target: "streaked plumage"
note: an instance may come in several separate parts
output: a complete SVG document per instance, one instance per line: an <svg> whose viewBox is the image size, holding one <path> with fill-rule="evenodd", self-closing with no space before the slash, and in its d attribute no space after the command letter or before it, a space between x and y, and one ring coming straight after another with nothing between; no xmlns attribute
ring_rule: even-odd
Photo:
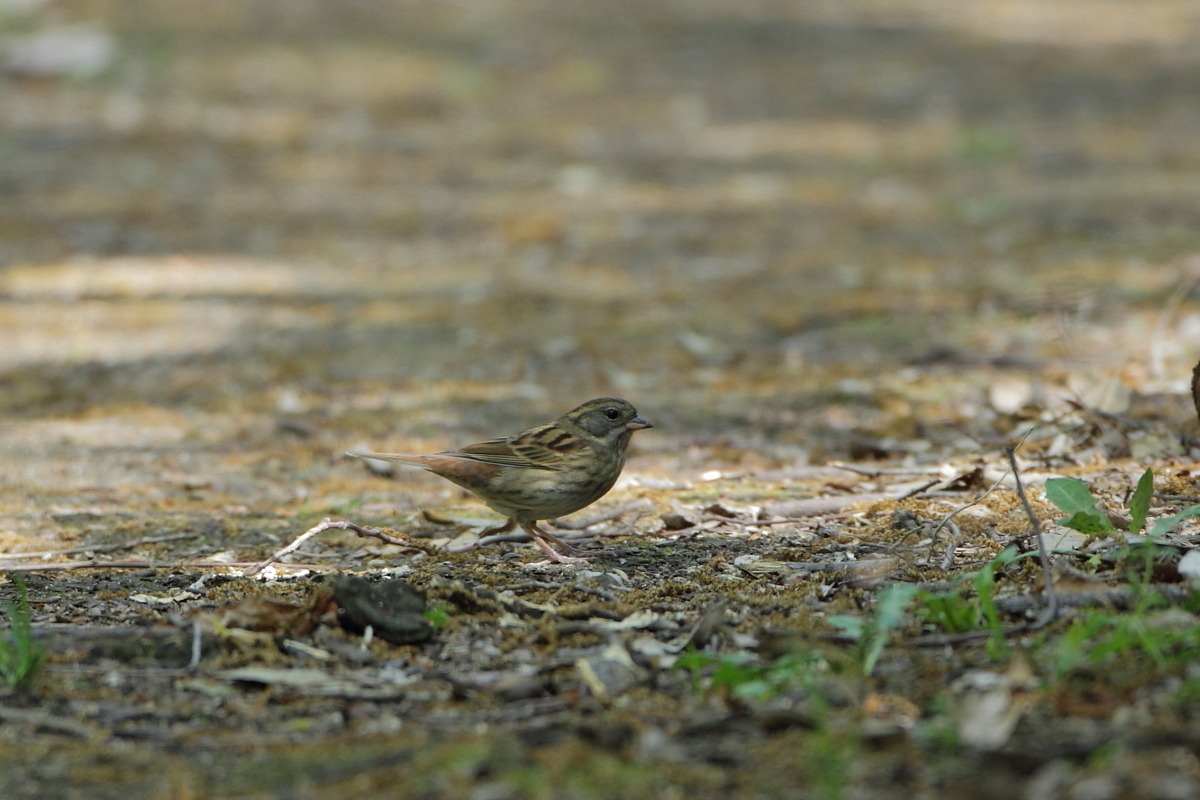
<svg viewBox="0 0 1200 800"><path fill-rule="evenodd" d="M390 461L422 467L467 489L509 520L505 529L519 524L553 561L573 563L586 559L564 556L551 547L547 539L566 549L570 548L536 525L538 521L563 516L590 505L609 491L621 473L629 440L635 430L653 427L629 402L618 398L600 398L586 402L551 423L540 425L513 435L435 454L348 453L357 458Z"/></svg>

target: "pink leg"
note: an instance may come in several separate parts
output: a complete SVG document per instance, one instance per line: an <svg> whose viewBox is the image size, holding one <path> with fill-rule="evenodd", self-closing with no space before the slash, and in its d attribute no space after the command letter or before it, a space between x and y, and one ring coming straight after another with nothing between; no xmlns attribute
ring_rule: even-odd
<svg viewBox="0 0 1200 800"><path fill-rule="evenodd" d="M580 552L565 543L560 541L555 537L537 527L534 522L521 523L521 527L530 537L547 555L553 561L564 564L572 564L585 563L589 560L583 556L575 557L561 554L552 548L546 539L554 540L570 552Z"/></svg>

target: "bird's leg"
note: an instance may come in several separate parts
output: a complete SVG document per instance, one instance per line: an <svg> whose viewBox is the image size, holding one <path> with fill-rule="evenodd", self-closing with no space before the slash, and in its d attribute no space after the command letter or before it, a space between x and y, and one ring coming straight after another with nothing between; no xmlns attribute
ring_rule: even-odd
<svg viewBox="0 0 1200 800"><path fill-rule="evenodd" d="M559 549L568 554L572 555L583 556L585 552L562 539L535 525L536 530L540 536L558 546Z"/></svg>
<svg viewBox="0 0 1200 800"><path fill-rule="evenodd" d="M548 539L557 543L569 552L579 553L581 552L538 527L534 522L521 523L522 528L530 537L548 556L551 560L558 563L569 564L586 563L588 559L582 556L572 556L564 555L555 550L546 540Z"/></svg>
<svg viewBox="0 0 1200 800"><path fill-rule="evenodd" d="M479 537L494 535L507 532L513 529L516 524L516 520L512 518L507 518L503 524L487 528L480 532Z"/></svg>

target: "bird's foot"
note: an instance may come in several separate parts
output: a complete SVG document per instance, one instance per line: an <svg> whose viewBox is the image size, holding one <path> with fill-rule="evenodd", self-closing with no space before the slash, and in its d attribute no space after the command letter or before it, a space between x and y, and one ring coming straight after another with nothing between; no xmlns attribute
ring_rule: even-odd
<svg viewBox="0 0 1200 800"><path fill-rule="evenodd" d="M540 528L534 523L522 523L521 526L535 543L545 552L551 561L563 564L571 564L586 563L589 559L584 552L574 547ZM549 542L553 542L567 554L564 554L553 548Z"/></svg>

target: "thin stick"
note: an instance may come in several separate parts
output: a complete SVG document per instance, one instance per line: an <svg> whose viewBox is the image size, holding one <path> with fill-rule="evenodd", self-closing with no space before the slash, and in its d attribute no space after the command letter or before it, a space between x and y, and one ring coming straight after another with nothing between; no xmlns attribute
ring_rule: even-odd
<svg viewBox="0 0 1200 800"><path fill-rule="evenodd" d="M260 562L253 566L243 570L243 576L250 577L257 574L274 562L296 550L308 539L330 528L332 520L325 518L322 522L303 533L283 548L275 552L265 560Z"/></svg>
<svg viewBox="0 0 1200 800"><path fill-rule="evenodd" d="M133 541L105 545L91 546L83 546L64 549L16 553L0 553L0 560L12 560L38 558L47 558L62 555L67 555L91 552L110 552L125 549L130 549L144 545L194 538L202 535L199 531L165 536L140 539Z"/></svg>
<svg viewBox="0 0 1200 800"><path fill-rule="evenodd" d="M988 490L965 505L955 508L942 518L932 531L928 558L932 559L941 529L951 523L952 518L958 514L980 503L996 490L1009 475L1008 470L997 479ZM950 554L950 562L946 563L943 569L948 569L952 561L952 550Z"/></svg>
<svg viewBox="0 0 1200 800"><path fill-rule="evenodd" d="M200 664L202 650L201 646L202 634L201 625L198 618L192 619L192 649L190 661L185 669L188 672L194 672Z"/></svg>
<svg viewBox="0 0 1200 800"><path fill-rule="evenodd" d="M957 541L961 533L959 527L951 520L947 519L943 521L945 526L950 532L941 566L943 572L948 571L953 565ZM932 546L930 554L932 555Z"/></svg>
<svg viewBox="0 0 1200 800"><path fill-rule="evenodd" d="M906 475L929 474L935 473L936 470L921 468L870 468L844 462L831 462L827 466L836 469L844 470L870 478L879 477L886 475Z"/></svg>
<svg viewBox="0 0 1200 800"><path fill-rule="evenodd" d="M1006 452L1015 481L1017 494L1026 513L1035 536L1038 548L1039 559L1043 573L1044 591L1046 598L1046 606L1041 616L1029 627L1032 631L1046 626L1055 619L1058 613L1058 600L1054 589L1052 572L1039 521L1030 504L1024 491L1018 467L1015 460L1015 448L1009 447Z"/></svg>
<svg viewBox="0 0 1200 800"><path fill-rule="evenodd" d="M939 478L935 478L925 482L901 495L896 499L903 500L916 496L937 485L943 481Z"/></svg>
<svg viewBox="0 0 1200 800"><path fill-rule="evenodd" d="M67 735L86 740L96 737L99 732L95 727L56 714L35 709L30 710L5 707L0 707L0 721L25 725Z"/></svg>
<svg viewBox="0 0 1200 800"><path fill-rule="evenodd" d="M932 558L934 549L938 539L938 534L942 527L946 526L952 519L957 514L980 503L996 490L1007 477L1011 470L1015 475L1015 462L1012 461L1010 452L1010 470L1001 475L988 490L968 504L955 509L945 515L932 532L932 539L930 544L929 557ZM1033 432L1037 426L1033 426L1022 436L1015 447L1019 448ZM947 562L944 569L948 569L951 563ZM1018 492L1020 484L1018 478Z"/></svg>
<svg viewBox="0 0 1200 800"><path fill-rule="evenodd" d="M349 530L361 537L368 538L375 538L389 544L405 546L428 552L425 548L408 541L394 537L377 529L363 527L348 521L334 521L326 517L323 521L303 533L286 546L274 553L266 559L244 570L242 576L249 577L254 576L273 563L300 548L307 540L320 533L332 529Z"/></svg>
<svg viewBox="0 0 1200 800"><path fill-rule="evenodd" d="M87 568L153 568L200 567L218 568L223 567L244 567L243 576L250 577L257 574L274 562L298 549L310 538L323 531L333 529L349 530L364 538L375 538L385 543L413 548L425 552L432 552L429 548L387 534L377 529L368 528L346 521L333 521L327 518L263 561L247 565L243 562L219 562L203 561L161 562L145 560L133 560L106 562L96 561L71 562L56 564L26 564L10 565L4 568L13 571L48 571ZM294 569L302 568L315 570L328 569L319 565L304 564L287 565Z"/></svg>
<svg viewBox="0 0 1200 800"><path fill-rule="evenodd" d="M607 510L589 516L579 520L557 519L548 521L555 528L565 530L581 530L598 523L622 518L625 514L633 510L646 511L651 510L651 504L643 500L634 500L616 506Z"/></svg>
<svg viewBox="0 0 1200 800"><path fill-rule="evenodd" d="M5 565L3 570L14 572L43 572L66 571L85 569L159 569L166 570L186 568L219 569L248 568L256 565L250 562L222 562L207 560L164 561L144 559L112 561L94 560L51 563L40 562L25 564ZM285 566L292 570L331 571L335 568L328 565L301 563L290 563Z"/></svg>
<svg viewBox="0 0 1200 800"><path fill-rule="evenodd" d="M1118 587L1092 591L1070 592L1057 596L1059 608L1085 608L1100 607L1110 609L1125 610L1134 606L1138 598L1137 591L1128 587ZM996 599L997 610L1007 614L1022 614L1034 609L1038 605L1036 597L1023 595ZM1185 585L1156 583L1145 587L1160 595L1170 605L1180 605L1186 602L1190 591Z"/></svg>

